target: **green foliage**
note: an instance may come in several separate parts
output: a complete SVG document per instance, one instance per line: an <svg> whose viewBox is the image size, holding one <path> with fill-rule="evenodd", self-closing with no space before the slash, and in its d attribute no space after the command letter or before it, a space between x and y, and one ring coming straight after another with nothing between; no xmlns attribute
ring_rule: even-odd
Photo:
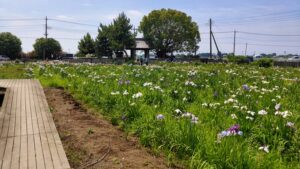
<svg viewBox="0 0 300 169"><path fill-rule="evenodd" d="M86 104L97 109L115 125L120 125L125 132L138 136L141 143L146 146L151 148L158 154L164 152L171 162L176 159L182 160L186 167L191 169L202 168L253 168L257 169L274 168L289 169L300 168L300 133L299 118L300 104L296 104L300 101L300 90L299 84L300 74L300 69L273 67L266 69L250 65L222 64L195 65L191 64L171 64L161 63L150 67L124 65L120 66L112 65L93 65L79 64L75 65L61 64L37 65L33 72L36 78L40 79L43 85L53 85L62 87ZM239 124L242 135L236 134L220 138L221 131L227 131L233 124ZM278 103L282 104L277 111L275 107ZM267 114L258 113L262 110L266 110ZM268 151L259 147L268 146ZM196 122L191 120L197 116ZM179 108L181 112L176 111Z"/></svg>
<svg viewBox="0 0 300 169"><path fill-rule="evenodd" d="M24 64L0 64L0 79L21 79L25 78L25 72L26 74L25 68L26 68Z"/></svg>
<svg viewBox="0 0 300 169"><path fill-rule="evenodd" d="M108 26L101 24L100 23L100 27L98 29L98 33L97 37L95 41L95 45L96 53L98 57L105 56L112 57L112 49L110 39L110 30L109 26Z"/></svg>
<svg viewBox="0 0 300 169"><path fill-rule="evenodd" d="M227 60L230 62L234 63L241 64L249 63L249 59L247 57L243 56L237 56L229 55L231 56L227 56Z"/></svg>
<svg viewBox="0 0 300 169"><path fill-rule="evenodd" d="M93 128L89 128L88 131L88 135L90 135L94 133L94 132Z"/></svg>
<svg viewBox="0 0 300 169"><path fill-rule="evenodd" d="M273 61L274 63L273 59L269 58L262 58L258 60L253 63L254 64L260 67L266 67L264 68L271 67L273 66Z"/></svg>
<svg viewBox="0 0 300 169"><path fill-rule="evenodd" d="M22 52L21 44L22 44L20 39L14 35L8 32L2 32L4 33L0 33L0 55L5 55L9 57L11 59L15 59L20 56L21 50Z"/></svg>
<svg viewBox="0 0 300 169"><path fill-rule="evenodd" d="M86 54L94 54L95 52L95 43L93 39L92 38L88 32L83 38L83 39L80 40L78 45L78 49L79 51L78 56L82 56L81 57L88 55Z"/></svg>
<svg viewBox="0 0 300 169"><path fill-rule="evenodd" d="M132 27L133 27L130 23L130 19L124 14L126 13L121 13L113 22L110 26L111 28L111 33L110 37L111 39L111 43L112 49L116 52L125 52L126 56L127 54L125 49L127 48L134 47L135 43L134 35L131 31Z"/></svg>
<svg viewBox="0 0 300 169"><path fill-rule="evenodd" d="M54 59L58 57L62 50L60 43L56 40L52 38L48 38L47 40L44 38L38 38L37 40L36 38L35 44L33 46L35 54L38 59L43 59L44 53L45 51L45 59Z"/></svg>
<svg viewBox="0 0 300 169"><path fill-rule="evenodd" d="M98 35L96 39L96 47L97 55L100 56L111 56L113 51L116 53L124 52L127 56L126 49L127 48L133 47L135 45L134 34L131 32L132 26L130 23L130 19L123 13L122 13L108 26L100 24L100 26L98 30Z"/></svg>
<svg viewBox="0 0 300 169"><path fill-rule="evenodd" d="M198 26L196 22L193 22L191 17L182 12L176 10L168 9L162 9L160 10L155 10L151 12L148 16L144 16L140 24L139 30L140 29L151 48L155 49L158 56L163 57L168 53L179 52L194 52L198 47L197 45L200 41L200 35Z"/></svg>

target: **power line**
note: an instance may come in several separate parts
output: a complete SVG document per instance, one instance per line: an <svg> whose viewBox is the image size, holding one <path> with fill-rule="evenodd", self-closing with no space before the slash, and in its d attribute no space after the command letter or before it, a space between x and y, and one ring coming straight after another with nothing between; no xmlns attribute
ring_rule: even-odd
<svg viewBox="0 0 300 169"><path fill-rule="evenodd" d="M226 31L222 32L214 32L214 34L224 34L233 33L233 31ZM210 34L210 32L205 32L201 33L200 31L200 34Z"/></svg>
<svg viewBox="0 0 300 169"><path fill-rule="evenodd" d="M65 40L77 40L75 41L80 40L82 40L80 38L76 38L62 37L49 37L51 38ZM38 37L24 36L19 36L19 38L24 39L37 39L42 37Z"/></svg>
<svg viewBox="0 0 300 169"><path fill-rule="evenodd" d="M290 11L287 11L274 13L270 13L261 15L247 16L245 16L241 18L231 18L233 19L227 18L227 19L221 18L215 19L219 22L218 23L226 22L230 21L239 22L243 20L248 20L263 19L267 18L271 19L274 18L272 19L287 17L295 17L293 16L299 17L300 11L298 10L294 10Z"/></svg>
<svg viewBox="0 0 300 169"><path fill-rule="evenodd" d="M96 27L98 28L100 26L96 25L89 24L77 22L63 20L57 19L49 18L49 20L60 22L65 23L73 24L85 26Z"/></svg>
<svg viewBox="0 0 300 169"><path fill-rule="evenodd" d="M0 19L0 21L34 21L43 20L45 19L37 18L27 18L19 19L21 18L17 19Z"/></svg>
<svg viewBox="0 0 300 169"><path fill-rule="evenodd" d="M248 34L262 36L300 36L300 34L293 34L295 35L289 34L273 34L259 33L251 32L237 31L237 33Z"/></svg>
<svg viewBox="0 0 300 169"><path fill-rule="evenodd" d="M253 46L265 46L280 47L287 47L296 48L300 48L300 46L285 45L281 45L267 44L249 44L248 42L248 45ZM246 44L239 43L239 45L244 45Z"/></svg>
<svg viewBox="0 0 300 169"><path fill-rule="evenodd" d="M6 25L2 26L2 24L0 27L6 27L4 28L8 27L7 28L13 27L11 28L17 27L15 28L22 27L27 27L40 26L44 26L44 24L34 24L30 25Z"/></svg>
<svg viewBox="0 0 300 169"><path fill-rule="evenodd" d="M90 32L95 33L98 31L94 30L90 30L76 29L65 28L53 26L49 27L54 30L62 31L66 32L70 32L70 31L83 33L84 32Z"/></svg>
<svg viewBox="0 0 300 169"><path fill-rule="evenodd" d="M239 37L236 39L241 40L249 41L253 41L258 42L256 41L263 42L272 42L276 41L277 42L294 43L292 42L296 43L298 43L296 42L300 43L300 39L296 40L294 39L290 40L292 39L263 39L251 38L253 37L249 38ZM218 38L221 39L228 39L226 38Z"/></svg>

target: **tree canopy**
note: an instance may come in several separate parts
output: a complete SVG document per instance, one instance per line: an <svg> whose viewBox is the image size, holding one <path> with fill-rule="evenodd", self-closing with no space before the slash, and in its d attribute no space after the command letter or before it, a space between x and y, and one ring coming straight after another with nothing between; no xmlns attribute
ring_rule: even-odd
<svg viewBox="0 0 300 169"><path fill-rule="evenodd" d="M131 30L133 27L130 23L130 19L124 14L126 13L121 13L113 22L110 26L111 28L111 41L112 49L117 52L119 52L123 51L127 56L126 48L129 48L134 46L135 44L135 37Z"/></svg>
<svg viewBox="0 0 300 169"><path fill-rule="evenodd" d="M126 50L126 48L130 48L134 46L135 44L135 36L131 31L132 27L133 27L130 23L130 19L123 13L122 13L115 19L114 19L112 23L108 25L104 25L100 24L100 26L98 30L98 35L96 39L96 48L97 54L101 56L101 55L105 54L107 57L107 54L111 54L111 50L117 53L124 52L128 57Z"/></svg>
<svg viewBox="0 0 300 169"><path fill-rule="evenodd" d="M22 44L20 39L14 35L8 32L2 32L4 33L0 33L0 55L5 55L9 57L11 59L16 59L20 54L22 50L21 45Z"/></svg>
<svg viewBox="0 0 300 169"><path fill-rule="evenodd" d="M79 56L84 56L88 54L94 54L95 52L95 43L93 39L89 33L88 33L79 41L78 48L79 52Z"/></svg>
<svg viewBox="0 0 300 169"><path fill-rule="evenodd" d="M48 38L47 40L44 38L38 38L37 40L36 38L35 44L33 46L34 50L36 54L37 58L42 59L44 58L44 51L45 53L45 59L53 59L57 58L60 53L61 53L62 49L60 43L56 40L52 38Z"/></svg>
<svg viewBox="0 0 300 169"><path fill-rule="evenodd" d="M98 29L98 33L97 37L95 41L95 45L96 55L99 56L106 56L111 57L112 55L112 50L110 40L110 34L109 27L105 25L101 24L100 25Z"/></svg>
<svg viewBox="0 0 300 169"><path fill-rule="evenodd" d="M148 16L144 16L140 24L139 30L143 33L145 39L151 48L155 49L158 56L161 57L165 57L167 53L180 52L194 52L198 47L197 45L200 41L200 36L199 29L197 23L192 21L192 18L183 12L171 9L162 9L160 10L155 10L151 12Z"/></svg>

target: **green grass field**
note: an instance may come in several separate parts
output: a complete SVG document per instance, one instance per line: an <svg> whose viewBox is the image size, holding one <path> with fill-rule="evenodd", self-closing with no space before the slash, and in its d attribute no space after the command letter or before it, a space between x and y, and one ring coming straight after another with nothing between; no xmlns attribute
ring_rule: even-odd
<svg viewBox="0 0 300 169"><path fill-rule="evenodd" d="M110 119L113 124L118 125L127 133L138 136L142 144L152 148L155 153L164 152L168 158L170 164L179 159L187 168L300 168L300 140L299 123L300 117L299 113L300 107L300 70L289 68L261 68L253 66L223 65L162 64L145 67L137 66L93 65L43 65L35 66L34 76L40 79L44 85L64 88L73 94L76 98L97 109Z"/></svg>
<svg viewBox="0 0 300 169"><path fill-rule="evenodd" d="M0 79L20 79L25 78L25 65L21 64L0 64Z"/></svg>
<svg viewBox="0 0 300 169"><path fill-rule="evenodd" d="M300 69L286 68L262 68L247 65L219 64L198 65L188 64L162 64L145 67L141 66L91 65L79 64L75 65L61 64L34 64L22 75L18 74L24 70L20 65L14 66L0 67L0 70L6 70L0 73L0 77L34 77L40 79L44 86L57 87L63 87L77 99L96 109L127 133L138 137L143 145L151 148L154 153L165 153L170 165L179 161L188 168L251 168L255 169L276 168L300 168L300 113ZM20 70L11 75L7 70Z"/></svg>

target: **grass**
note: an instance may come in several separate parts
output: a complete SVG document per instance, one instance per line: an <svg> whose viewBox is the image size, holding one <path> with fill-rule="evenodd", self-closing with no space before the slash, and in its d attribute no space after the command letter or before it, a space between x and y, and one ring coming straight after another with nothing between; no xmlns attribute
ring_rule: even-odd
<svg viewBox="0 0 300 169"><path fill-rule="evenodd" d="M25 65L23 64L0 64L0 79L21 79L26 78L25 73Z"/></svg>
<svg viewBox="0 0 300 169"><path fill-rule="evenodd" d="M164 152L170 163L179 159L187 168L253 168L257 169L272 168L300 168L300 134L299 129L300 113L300 94L300 70L291 68L260 68L256 66L227 64L228 65L218 64L199 65L187 64L162 64L146 67L141 66L91 65L80 64L74 65L63 64L59 65L44 65L33 65L34 71L27 69L26 75L39 78L43 85L53 87L62 87L72 93L75 98L96 109L109 119L114 125L118 125L127 133L139 137L142 144L153 149L153 152Z"/></svg>

